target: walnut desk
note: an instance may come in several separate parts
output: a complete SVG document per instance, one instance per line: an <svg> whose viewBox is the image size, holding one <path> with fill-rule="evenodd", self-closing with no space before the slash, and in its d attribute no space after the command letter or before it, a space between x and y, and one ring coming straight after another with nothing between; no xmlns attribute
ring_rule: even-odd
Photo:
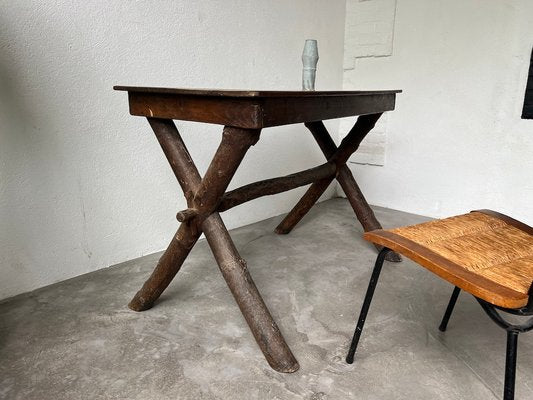
<svg viewBox="0 0 533 400"><path fill-rule="evenodd" d="M140 311L149 309L173 279L203 231L222 274L266 359L272 368L280 372L295 372L299 366L260 295L221 218L220 213L243 203L262 196L280 193L301 186L311 184L306 193L276 229L276 233L287 234L310 209L334 179L339 182L365 231L381 228L346 164L347 160L383 113L394 109L397 91L254 91L178 89L116 86L114 90L128 91L129 107L131 115L146 117L157 138L184 193L188 208L177 213L177 219L182 223L151 275L129 304L131 310ZM304 122L325 155L326 162L316 167L285 176L252 183L227 192L227 188L248 149L258 141L263 128ZM221 142L204 176L200 175L173 121L184 120L224 125ZM323 124L322 120L360 115L354 126L337 147ZM390 259L398 261L399 257L391 252Z"/></svg>

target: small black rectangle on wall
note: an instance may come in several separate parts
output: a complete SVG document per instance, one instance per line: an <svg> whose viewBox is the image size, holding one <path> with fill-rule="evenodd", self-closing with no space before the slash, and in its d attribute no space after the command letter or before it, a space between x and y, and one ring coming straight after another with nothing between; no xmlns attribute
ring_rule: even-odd
<svg viewBox="0 0 533 400"><path fill-rule="evenodd" d="M532 51L529 70L527 83L526 88L524 101L522 115L522 119L533 119L533 51Z"/></svg>

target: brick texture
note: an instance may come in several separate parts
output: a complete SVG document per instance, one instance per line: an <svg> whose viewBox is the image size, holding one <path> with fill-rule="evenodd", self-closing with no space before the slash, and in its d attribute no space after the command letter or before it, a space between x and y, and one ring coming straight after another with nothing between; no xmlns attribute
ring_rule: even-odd
<svg viewBox="0 0 533 400"><path fill-rule="evenodd" d="M393 51L394 26L396 9L396 0L347 0L346 6L344 64L344 71L356 69L356 60L362 58L391 56ZM365 138L357 152L352 155L349 161L357 164L384 165L385 159L387 124L387 115L383 115L369 135ZM351 119L342 119L340 125L340 134L346 134L355 122ZM345 77L344 84L344 89L358 90Z"/></svg>
<svg viewBox="0 0 533 400"><path fill-rule="evenodd" d="M355 59L365 57L374 57L391 56L393 47L394 24L396 5L396 0L348 0L346 4L345 34L344 55L344 69L355 69Z"/></svg>

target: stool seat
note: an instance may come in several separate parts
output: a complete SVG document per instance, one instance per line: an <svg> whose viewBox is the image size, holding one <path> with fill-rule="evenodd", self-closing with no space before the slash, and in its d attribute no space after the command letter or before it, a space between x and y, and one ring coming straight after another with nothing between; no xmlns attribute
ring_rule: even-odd
<svg viewBox="0 0 533 400"><path fill-rule="evenodd" d="M467 214L405 227L387 230L375 230L364 234L364 239L393 250L411 259L447 281L471 294L496 306L513 309L524 307L528 302L533 279L533 228L507 216L490 210L478 210Z"/></svg>
<svg viewBox="0 0 533 400"><path fill-rule="evenodd" d="M375 230L364 234L365 239L383 247L377 257L346 360L348 364L352 364L386 255L392 251L396 251L426 268L455 286L439 328L441 332L445 332L461 289L473 295L486 313L497 325L507 331L506 361L505 365L504 400L514 400L518 337L519 333L527 332L533 329L533 317L520 324L507 320L499 311L524 316L533 316L533 303L530 299L533 276L533 228L507 216L490 210L478 210L467 214L410 226L387 230Z"/></svg>

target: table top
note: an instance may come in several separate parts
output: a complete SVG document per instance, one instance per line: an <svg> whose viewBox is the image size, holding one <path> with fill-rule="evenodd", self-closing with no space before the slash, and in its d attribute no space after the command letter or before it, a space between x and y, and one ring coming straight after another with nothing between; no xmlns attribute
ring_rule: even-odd
<svg viewBox="0 0 533 400"><path fill-rule="evenodd" d="M164 118L212 123L251 129L258 129L273 126L338 118L357 115L378 113L393 110L395 105L395 96L402 90L350 91L287 91L251 90L194 89L120 86L114 86L115 90L128 91L130 114L154 118Z"/></svg>
<svg viewBox="0 0 533 400"><path fill-rule="evenodd" d="M121 86L114 86L113 90L146 93L157 93L162 94L185 95L206 96L221 97L252 97L256 98L261 97L303 97L342 96L357 96L377 94L389 94L400 93L402 90L387 90L365 91L286 91L264 90L246 90L224 89L197 89L175 88L151 87Z"/></svg>

